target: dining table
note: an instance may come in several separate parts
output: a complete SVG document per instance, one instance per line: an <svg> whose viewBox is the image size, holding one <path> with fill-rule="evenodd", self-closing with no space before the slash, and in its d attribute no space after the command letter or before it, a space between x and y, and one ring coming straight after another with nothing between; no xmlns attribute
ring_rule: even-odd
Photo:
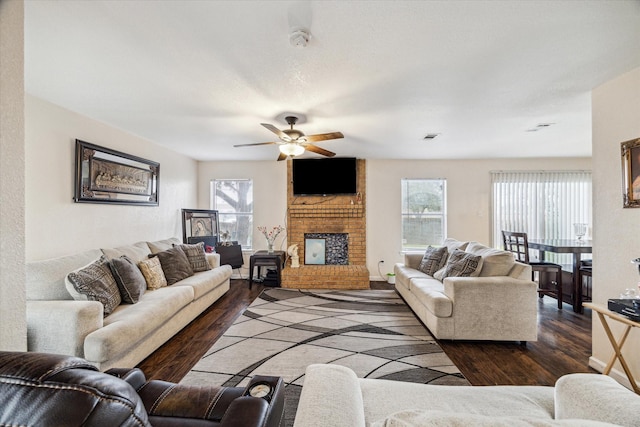
<svg viewBox="0 0 640 427"><path fill-rule="evenodd" d="M580 282L580 263L583 254L592 254L592 240L588 239L529 239L528 243L529 249L538 249L541 261L545 261L545 252L551 252L561 254L573 254L572 265L572 298L571 302L573 307L574 312L580 313L582 301L578 301L577 297L579 286L583 286Z"/></svg>

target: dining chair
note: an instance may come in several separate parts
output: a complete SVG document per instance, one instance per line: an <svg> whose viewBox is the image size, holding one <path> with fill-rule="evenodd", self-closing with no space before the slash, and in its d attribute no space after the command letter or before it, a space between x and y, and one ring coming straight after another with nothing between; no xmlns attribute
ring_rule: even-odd
<svg viewBox="0 0 640 427"><path fill-rule="evenodd" d="M557 299L558 309L562 310L563 301L562 278L562 266L558 264L543 261L539 262L530 262L527 233L523 232L515 232L502 230L504 249L513 253L516 260L523 263L529 264L532 268L532 280L536 281L537 275L538 290L538 294L541 299L545 294ZM548 280L548 273L553 273L554 277L553 280Z"/></svg>
<svg viewBox="0 0 640 427"><path fill-rule="evenodd" d="M590 259L588 260L581 260L580 264L579 273L579 284L576 297L577 299L577 304L582 314L584 312L584 308L582 305L583 302L592 302L592 260Z"/></svg>

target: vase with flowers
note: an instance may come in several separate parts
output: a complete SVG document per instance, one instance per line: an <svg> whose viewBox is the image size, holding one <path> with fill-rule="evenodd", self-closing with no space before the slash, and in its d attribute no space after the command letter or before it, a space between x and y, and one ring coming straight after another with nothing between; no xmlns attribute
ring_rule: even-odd
<svg viewBox="0 0 640 427"><path fill-rule="evenodd" d="M273 253L274 251L273 246L276 238L285 228L279 225L274 227L268 232L267 227L263 226L259 226L258 229L265 237L267 241L268 247L268 253Z"/></svg>

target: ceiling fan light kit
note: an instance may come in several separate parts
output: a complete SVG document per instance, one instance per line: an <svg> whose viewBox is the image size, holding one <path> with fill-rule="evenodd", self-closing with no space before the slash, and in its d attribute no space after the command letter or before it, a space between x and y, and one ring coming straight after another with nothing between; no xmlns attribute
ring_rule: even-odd
<svg viewBox="0 0 640 427"><path fill-rule="evenodd" d="M279 137L280 142L270 142L233 145L237 147L278 144L280 153L278 161L284 160L289 157L294 157L302 154L306 151L308 151L328 157L334 157L335 153L313 144L313 142L344 138L344 135L340 132L334 132L321 134L305 135L302 131L292 128L299 119L295 116L287 116L284 120L290 125L290 129L281 130L271 124L265 123L261 123L261 125L275 134Z"/></svg>
<svg viewBox="0 0 640 427"><path fill-rule="evenodd" d="M287 156L296 156L301 155L305 151L304 147L298 144L291 142L290 143L279 145L279 149L281 153Z"/></svg>

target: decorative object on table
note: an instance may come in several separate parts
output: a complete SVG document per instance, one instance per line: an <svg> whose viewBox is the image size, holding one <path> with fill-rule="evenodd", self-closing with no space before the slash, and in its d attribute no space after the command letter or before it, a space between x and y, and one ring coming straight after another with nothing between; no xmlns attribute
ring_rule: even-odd
<svg viewBox="0 0 640 427"><path fill-rule="evenodd" d="M582 242L582 240L586 233L587 229L587 224L585 223L574 223L573 226L574 228L574 232L578 241L578 242Z"/></svg>
<svg viewBox="0 0 640 427"><path fill-rule="evenodd" d="M159 168L159 163L76 139L75 186L74 202L79 203L105 203L139 205L158 206Z"/></svg>
<svg viewBox="0 0 640 427"><path fill-rule="evenodd" d="M192 244L203 242L206 248L208 247L215 248L219 240L219 227L218 210L182 209L182 217L183 243Z"/></svg>
<svg viewBox="0 0 640 427"><path fill-rule="evenodd" d="M276 238L285 228L279 225L274 227L268 232L266 226L257 226L258 230L264 235L267 241L268 247L268 253L273 253L274 251L273 246Z"/></svg>
<svg viewBox="0 0 640 427"><path fill-rule="evenodd" d="M622 170L623 190L623 208L636 208L640 207L640 138L627 141L621 143Z"/></svg>
<svg viewBox="0 0 640 427"><path fill-rule="evenodd" d="M305 238L305 264L314 265L326 265L326 240L317 238Z"/></svg>
<svg viewBox="0 0 640 427"><path fill-rule="evenodd" d="M287 253L291 258L291 267L294 268L300 268L298 251L298 246L297 244L293 244L288 247Z"/></svg>
<svg viewBox="0 0 640 427"><path fill-rule="evenodd" d="M224 246L230 246L232 245L231 238L231 232L230 232L227 230L226 230L220 233L221 240L222 238L221 245Z"/></svg>

